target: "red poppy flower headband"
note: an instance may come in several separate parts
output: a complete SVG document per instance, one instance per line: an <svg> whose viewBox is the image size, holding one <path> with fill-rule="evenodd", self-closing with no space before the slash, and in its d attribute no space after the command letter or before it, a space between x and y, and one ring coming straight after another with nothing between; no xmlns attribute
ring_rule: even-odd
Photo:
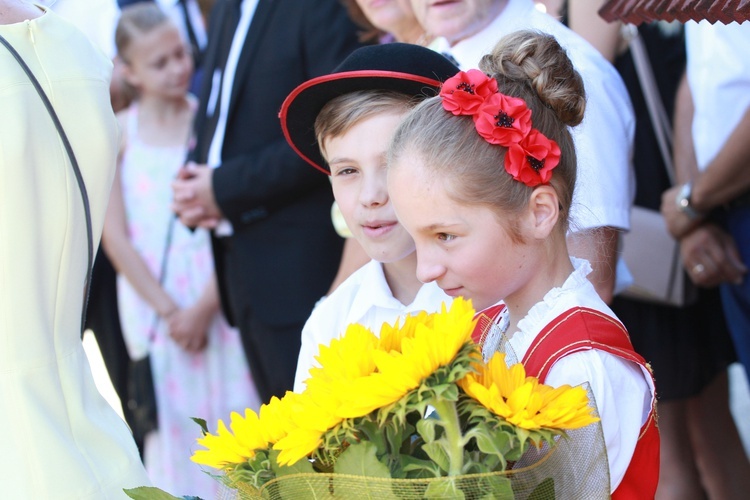
<svg viewBox="0 0 750 500"><path fill-rule="evenodd" d="M531 112L523 99L505 95L499 92L496 80L475 69L465 72L461 71L443 83L440 92L443 108L455 115L472 116L477 131L487 142L508 148L504 163L505 170L515 179L531 187L548 183L551 178L553 169L559 164L560 150L556 142L549 139L531 125Z"/></svg>

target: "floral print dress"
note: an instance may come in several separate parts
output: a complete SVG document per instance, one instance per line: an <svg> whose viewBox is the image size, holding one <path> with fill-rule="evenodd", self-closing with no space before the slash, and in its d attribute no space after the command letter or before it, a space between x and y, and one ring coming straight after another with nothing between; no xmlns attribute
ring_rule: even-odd
<svg viewBox="0 0 750 500"><path fill-rule="evenodd" d="M190 417L204 418L213 432L218 419L228 422L232 410L243 413L245 408L258 409L260 402L248 368L238 331L230 327L221 314L216 314L208 333L208 344L204 351L194 355L185 351L170 338L164 321L158 321L155 312L137 293L123 276L118 276L118 303L123 332L130 356L136 360L150 353L158 411L158 430L146 437L144 461L153 484L175 495L195 495L205 498L217 498L218 482L203 472L190 458L202 431ZM171 183L184 161L186 153L185 147L158 147L147 144L138 134L138 106L133 104L127 114L127 144L122 157L120 174L129 234L132 243L154 275L159 278L162 268L162 259L166 258L163 286L180 308L189 307L198 300L214 270L208 232L200 228L192 232L175 219L170 207L172 196Z"/></svg>

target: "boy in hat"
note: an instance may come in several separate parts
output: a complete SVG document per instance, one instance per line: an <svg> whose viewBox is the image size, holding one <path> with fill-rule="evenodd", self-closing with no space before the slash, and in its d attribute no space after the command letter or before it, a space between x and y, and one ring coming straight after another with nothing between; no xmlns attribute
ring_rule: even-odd
<svg viewBox="0 0 750 500"><path fill-rule="evenodd" d="M315 168L330 176L334 196L349 229L372 260L354 273L314 309L303 330L294 387L295 392L302 392L320 346L343 334L348 324L359 322L378 334L384 322L392 323L400 316L439 309L441 304L451 300L435 283L422 284L416 277L416 258L414 242L397 220L386 189L386 152L392 133L405 114L422 99L436 94L442 82L458 72L458 68L438 53L416 45L393 43L357 49L331 74L310 80L296 88L283 103L280 116L285 137L296 152Z"/></svg>

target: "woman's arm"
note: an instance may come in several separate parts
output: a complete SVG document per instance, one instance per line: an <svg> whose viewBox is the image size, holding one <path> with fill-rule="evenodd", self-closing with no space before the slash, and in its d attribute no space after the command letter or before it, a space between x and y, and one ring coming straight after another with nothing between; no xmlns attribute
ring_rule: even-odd
<svg viewBox="0 0 750 500"><path fill-rule="evenodd" d="M117 272L123 275L139 294L164 319L177 310L177 306L172 299L161 286L131 243L129 236L120 178L120 163L118 159L118 165L110 196L110 199L106 214L102 237L103 248Z"/></svg>

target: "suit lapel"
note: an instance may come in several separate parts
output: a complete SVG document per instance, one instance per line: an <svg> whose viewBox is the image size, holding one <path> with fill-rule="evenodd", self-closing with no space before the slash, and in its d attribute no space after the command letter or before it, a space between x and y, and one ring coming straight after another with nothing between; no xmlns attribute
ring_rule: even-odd
<svg viewBox="0 0 750 500"><path fill-rule="evenodd" d="M199 134L197 142L197 148L191 155L193 160L200 162L204 162L208 153L199 146L202 144L201 136L206 133L205 128L207 105L211 91L212 77L217 64L218 54L221 44L219 43L221 23L225 15L224 9L227 9L227 2L220 1L216 3L215 7L211 14L209 30L209 40L204 58L203 77L199 94L200 107L194 119L194 128Z"/></svg>
<svg viewBox="0 0 750 500"><path fill-rule="evenodd" d="M252 60L258 49L259 43L269 25L268 21L277 5L279 1L273 0L259 0L250 25L237 65L232 92L229 103L229 119L233 110L235 109L235 103L242 88L241 82L245 79L250 69Z"/></svg>

